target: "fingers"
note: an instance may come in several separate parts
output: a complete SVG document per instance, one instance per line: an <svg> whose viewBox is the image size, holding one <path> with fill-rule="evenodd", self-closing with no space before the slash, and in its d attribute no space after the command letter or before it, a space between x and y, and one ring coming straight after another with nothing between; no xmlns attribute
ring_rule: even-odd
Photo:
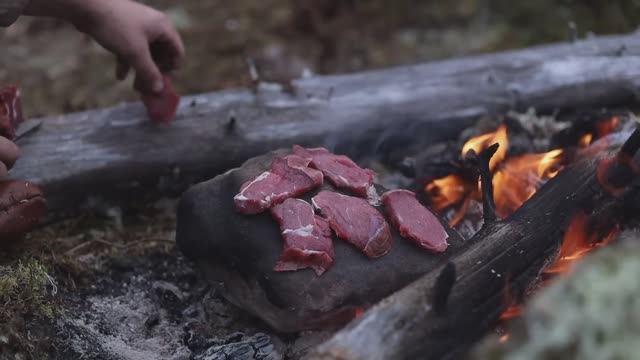
<svg viewBox="0 0 640 360"><path fill-rule="evenodd" d="M180 36L170 20L166 15L162 14L160 18L156 21L154 25L148 29L149 35L150 45L152 56L156 62L161 68L162 72L168 72L176 69L183 60L185 53L184 45Z"/></svg>
<svg viewBox="0 0 640 360"><path fill-rule="evenodd" d="M150 50L146 43L144 47L139 48L135 56L130 60L130 64L136 72L136 79L133 86L140 92L147 93L158 93L162 91L164 87L163 76L155 62L153 61Z"/></svg>
<svg viewBox="0 0 640 360"><path fill-rule="evenodd" d="M4 168L5 176L7 170L11 168L14 164L18 157L19 153L18 147L11 141L3 137L0 137L0 162Z"/></svg>
<svg viewBox="0 0 640 360"><path fill-rule="evenodd" d="M164 44L164 49L158 49L161 51L166 51L170 58L170 62L172 67L170 70L177 68L182 61L185 55L185 50L184 45L180 36L167 18L168 25L164 26L164 30L161 35L159 39L161 44Z"/></svg>
<svg viewBox="0 0 640 360"><path fill-rule="evenodd" d="M111 50L118 55L116 71L116 77L120 80L125 78L132 67L136 74L133 88L142 93L160 93L164 87L163 73L168 73L176 69L183 60L185 52L184 45L180 36L167 16L154 10L152 15L145 19L134 35L134 30L129 35L126 47L121 47L115 42Z"/></svg>
<svg viewBox="0 0 640 360"><path fill-rule="evenodd" d="M1 179L5 178L8 174L8 172L7 167L3 164L5 163L0 162L0 179Z"/></svg>
<svg viewBox="0 0 640 360"><path fill-rule="evenodd" d="M127 61L121 58L117 58L116 73L116 78L121 81L125 79L129 73L130 67Z"/></svg>
<svg viewBox="0 0 640 360"><path fill-rule="evenodd" d="M169 43L167 39L159 39L152 43L150 48L153 60L159 67L162 73L168 73L178 68L181 60L181 56L177 53L177 49L173 47L173 45Z"/></svg>

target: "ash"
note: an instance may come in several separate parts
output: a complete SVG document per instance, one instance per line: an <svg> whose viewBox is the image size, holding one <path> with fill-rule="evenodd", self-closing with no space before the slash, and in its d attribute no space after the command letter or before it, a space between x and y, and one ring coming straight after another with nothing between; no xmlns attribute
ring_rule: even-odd
<svg viewBox="0 0 640 360"><path fill-rule="evenodd" d="M282 359L282 343L279 339L261 332L260 326L226 302L197 277L195 270L176 252L168 254L151 254L124 265L117 261L105 264L107 270L86 294L67 294L65 308L54 326L64 337L58 340L61 351L60 358L117 359L135 360L158 359Z"/></svg>
<svg viewBox="0 0 640 360"><path fill-rule="evenodd" d="M27 323L23 333L37 333L39 338L51 340L36 358L132 360L179 359L215 360L219 359L280 360L290 347L290 358L297 358L316 343L313 336L290 338L286 344L264 325L227 302L200 276L198 270L175 248L175 199L164 199L135 210L117 208L103 204L94 208L96 213L49 226L31 236L27 243L51 248L52 258L39 259L53 269L58 288L57 294L49 299L58 309L53 317L35 317ZM14 353L11 358L20 358L33 351L23 349ZM113 219L113 213L121 214L122 218ZM0 345L0 358L4 355Z"/></svg>

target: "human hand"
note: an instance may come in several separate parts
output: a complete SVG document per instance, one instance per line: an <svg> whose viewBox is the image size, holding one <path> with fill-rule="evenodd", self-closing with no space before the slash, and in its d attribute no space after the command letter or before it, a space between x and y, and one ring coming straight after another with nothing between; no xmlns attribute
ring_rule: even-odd
<svg viewBox="0 0 640 360"><path fill-rule="evenodd" d="M6 177L9 169L13 166L17 159L19 155L19 151L17 146L11 141L1 136L0 137L0 179Z"/></svg>
<svg viewBox="0 0 640 360"><path fill-rule="evenodd" d="M86 11L78 13L83 15L69 19L79 30L88 34L104 47L116 55L117 61L116 77L120 80L124 79L132 67L136 73L134 85L135 89L142 93L160 93L163 89L164 84L162 74L170 72L178 67L184 56L184 47L180 36L167 16L161 12L149 7L130 0L80 0L81 5Z"/></svg>
<svg viewBox="0 0 640 360"><path fill-rule="evenodd" d="M116 55L118 62L116 73L117 78L123 80L131 67L137 72L134 87L139 91L147 94L160 93L163 89L163 80L162 73L167 73L177 68L184 57L184 47L180 36L166 15L152 8L131 0L31 0L25 11L26 15L55 17L69 21L81 31L91 36L101 45Z"/></svg>

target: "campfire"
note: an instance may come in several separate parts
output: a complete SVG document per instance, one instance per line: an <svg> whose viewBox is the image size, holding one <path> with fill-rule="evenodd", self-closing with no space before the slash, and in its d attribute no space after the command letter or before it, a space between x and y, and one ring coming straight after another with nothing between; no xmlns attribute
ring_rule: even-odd
<svg viewBox="0 0 640 360"><path fill-rule="evenodd" d="M503 123L494 131L473 137L463 144L461 154L462 158L471 150L480 153L493 144L498 144L498 149L491 159L489 167L492 173L495 202L498 215L503 219L511 214L533 195L547 181L555 176L568 162L563 149L555 149L542 153L528 153L509 156L509 138L507 126ZM433 208L449 218L450 225L456 226L463 220L472 202L482 202L480 183L460 174L452 174L441 178L433 179L425 185L425 190L431 202ZM584 133L579 139L576 146L586 148L595 140L606 136L615 131L620 122L618 117L615 116L596 122L597 133Z"/></svg>
<svg viewBox="0 0 640 360"><path fill-rule="evenodd" d="M627 143L612 157L605 149L619 147L621 135L634 128L630 117L598 115L579 125L562 125L536 117L526 120L529 126L548 127L545 131L526 130L519 119L510 116L487 131L487 123L478 123L475 134L461 143L454 155L442 151L439 156L415 156L428 164L413 163L414 168L447 168L448 172L427 180L416 175L413 188L426 197L426 204L441 217L438 221L419 201L413 191L374 187L374 177L382 182L381 174L362 167L347 157L322 148L305 148L298 146L263 155L187 194L179 213L178 242L187 256L197 260L210 251L223 256L214 262L201 262L201 266L225 288L227 298L280 332L323 329L348 325L316 349L312 358L342 358L342 353L356 350L359 354L345 358L384 358L414 354L405 346L419 336L429 343L429 354L435 358L450 353L461 343L458 337L439 338L440 334L463 328L466 347L487 331L519 316L523 301L560 274L567 273L580 258L612 241L618 231L624 206L620 201L631 175L638 170L628 161L639 145L640 132L623 138ZM353 344L377 342L390 337L395 341L376 348L377 352ZM215 229L205 246L200 240L203 227ZM414 334L416 325L429 324L423 331ZM509 334L504 332L501 341L508 342Z"/></svg>
<svg viewBox="0 0 640 360"><path fill-rule="evenodd" d="M489 168L493 177L492 181L497 214L502 218L509 216L526 201L531 198L542 185L555 176L569 163L565 150L560 148L541 153L526 153L509 156L509 133L507 125L501 123L496 130L472 137L462 145L462 158L470 151L480 153L494 144L498 144L498 149L489 162ZM423 187L433 207L442 215L447 217L451 226L455 227L468 217L468 213L472 203L480 203L482 199L481 183L472 178L457 174L452 174L430 181ZM578 213L568 227L555 262L546 268L541 279L542 286L556 276L570 271L574 264L594 249L606 245L614 239L618 229L612 229L606 234L600 234L590 231L586 214ZM594 133L588 132L582 135L574 146L578 148L586 148L594 141L615 132L620 124L619 117L613 116L596 122ZM505 304L510 306L499 316L502 322L518 317L521 313L522 307L511 293L509 283L507 278L505 290ZM508 340L508 334L504 334L499 340L504 341Z"/></svg>

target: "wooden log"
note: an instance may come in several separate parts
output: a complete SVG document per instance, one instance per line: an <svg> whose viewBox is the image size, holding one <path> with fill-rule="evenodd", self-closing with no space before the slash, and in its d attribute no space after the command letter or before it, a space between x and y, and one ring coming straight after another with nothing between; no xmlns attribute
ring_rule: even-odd
<svg viewBox="0 0 640 360"><path fill-rule="evenodd" d="M640 318L627 315L640 312L640 284L637 280L637 272L629 269L640 269L640 233L636 229L627 231L619 235L615 243L606 248L589 255L568 274L536 293L534 298L529 300L521 318L509 324L509 341L499 341L497 334L490 334L473 352L469 359L480 360L488 359L501 360L517 358L548 359L557 356L562 358L585 359L611 358L630 359L635 358L640 351L640 345L635 341L620 341L621 337L632 339L640 337ZM598 339L598 347L591 346L593 339Z"/></svg>
<svg viewBox="0 0 640 360"><path fill-rule="evenodd" d="M580 161L569 167L547 183L529 200L506 220L491 221L491 216L484 218L490 221L453 256L412 284L397 292L370 309L360 318L352 322L311 353L309 359L373 360L378 359L459 359L472 343L494 325L506 307L504 293L507 286L512 293L521 294L536 278L556 253L568 225L580 212L591 216L589 224L603 223L610 227L610 219L621 219L623 199L638 190L633 188L626 194L618 193L633 181L628 161L639 147L640 132L636 131L625 144L616 159L622 159L612 165L610 160L603 161L600 157ZM491 208L491 204L486 204L485 211ZM620 196L612 197L612 190Z"/></svg>
<svg viewBox="0 0 640 360"><path fill-rule="evenodd" d="M140 102L110 108L41 119L43 126L19 140L23 155L11 173L12 177L32 180L44 187L53 210L76 206L78 199L134 184L156 184L161 177L188 183L211 177L257 154L296 143L304 145L324 145L357 158L358 152L385 151L390 146L404 146L412 140L433 141L454 136L477 117L532 107L543 110L606 106L635 100L640 86L640 38L633 34L600 38L528 49L341 76L325 76L294 81L295 95L264 89L255 94L245 90L233 90L183 97L175 123L169 128L155 126L149 122Z"/></svg>

